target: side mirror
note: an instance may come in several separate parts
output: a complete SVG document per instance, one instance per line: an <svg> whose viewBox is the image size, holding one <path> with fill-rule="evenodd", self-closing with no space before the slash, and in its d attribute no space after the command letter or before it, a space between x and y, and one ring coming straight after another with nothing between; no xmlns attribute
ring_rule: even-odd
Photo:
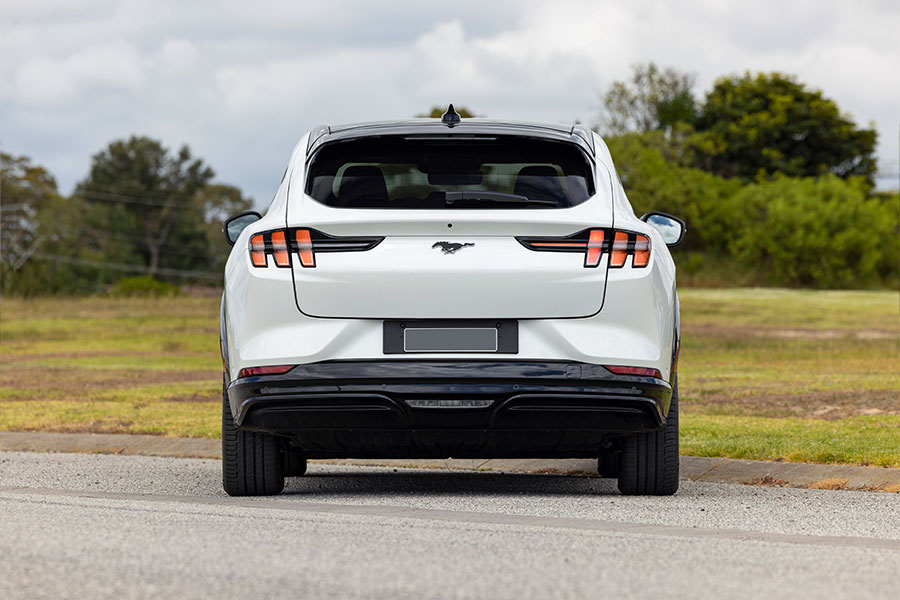
<svg viewBox="0 0 900 600"><path fill-rule="evenodd" d="M687 229L685 222L678 218L668 214L659 212L651 212L642 216L641 220L649 224L659 231L666 245L671 247L680 244Z"/></svg>
<svg viewBox="0 0 900 600"><path fill-rule="evenodd" d="M224 221L223 230L226 239L231 246L235 244L238 238L245 228L262 218L261 214L255 211L249 211L232 217Z"/></svg>

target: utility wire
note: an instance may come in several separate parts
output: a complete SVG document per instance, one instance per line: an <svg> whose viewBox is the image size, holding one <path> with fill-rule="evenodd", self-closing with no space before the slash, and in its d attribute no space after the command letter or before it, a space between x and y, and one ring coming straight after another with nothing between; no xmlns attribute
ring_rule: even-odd
<svg viewBox="0 0 900 600"><path fill-rule="evenodd" d="M117 203L132 204L136 205L166 207L171 205L169 202L162 202L144 199L134 196L130 196L105 192L93 191L88 190L80 193L73 194L73 196L82 198L88 200L93 200Z"/></svg>
<svg viewBox="0 0 900 600"><path fill-rule="evenodd" d="M121 263L111 263L43 253L34 253L31 258L46 261L114 270L147 274L154 274L191 278L201 278L221 281L224 275L203 271L174 269L161 267L156 269L155 274L149 268L136 265L129 265Z"/></svg>

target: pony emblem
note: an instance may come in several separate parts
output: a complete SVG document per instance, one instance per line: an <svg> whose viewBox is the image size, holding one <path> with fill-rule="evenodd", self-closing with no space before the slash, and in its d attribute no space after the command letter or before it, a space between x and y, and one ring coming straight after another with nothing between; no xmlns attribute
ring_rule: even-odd
<svg viewBox="0 0 900 600"><path fill-rule="evenodd" d="M433 244L432 249L436 248L440 248L444 254L453 254L462 248L469 246L474 246L474 243L459 243L443 241L439 241Z"/></svg>

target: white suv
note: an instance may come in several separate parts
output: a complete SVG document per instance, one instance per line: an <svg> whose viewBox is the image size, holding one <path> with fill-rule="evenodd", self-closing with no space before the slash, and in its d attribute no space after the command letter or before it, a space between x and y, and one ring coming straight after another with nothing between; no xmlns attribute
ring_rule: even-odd
<svg viewBox="0 0 900 600"><path fill-rule="evenodd" d="M600 475L615 478L625 494L673 494L678 487L678 423L676 367L679 344L679 315L674 265L667 247L681 241L685 223L662 213L634 216L602 138L585 128L460 118L451 107L442 118L318 128L299 141L267 214L245 213L225 221L225 235L234 246L227 263L221 314L221 345L224 364L223 409L223 482L230 495L276 494L283 489L284 477L304 474L308 458L597 457Z"/></svg>

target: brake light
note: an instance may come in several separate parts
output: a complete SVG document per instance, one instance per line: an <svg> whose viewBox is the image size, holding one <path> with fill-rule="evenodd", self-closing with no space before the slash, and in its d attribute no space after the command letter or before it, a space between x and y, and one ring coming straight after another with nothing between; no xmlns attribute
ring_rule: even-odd
<svg viewBox="0 0 900 600"><path fill-rule="evenodd" d="M271 254L277 267L287 268L291 267L291 254L296 253L302 267L316 267L315 254L322 252L349 252L370 250L379 244L385 238L369 236L332 236L316 230L307 228L290 228L263 232L253 235L250 240L250 258L254 267L268 267L267 257Z"/></svg>
<svg viewBox="0 0 900 600"><path fill-rule="evenodd" d="M623 366L605 366L605 368L615 374L626 375L632 375L652 377L661 379L661 374L659 370L654 368Z"/></svg>
<svg viewBox="0 0 900 600"><path fill-rule="evenodd" d="M585 267L597 267L602 256L604 236L604 230L592 230L589 237L585 259Z"/></svg>
<svg viewBox="0 0 900 600"><path fill-rule="evenodd" d="M290 257L284 231L276 231L271 234L273 250L276 265L279 267L286 267L290 266Z"/></svg>
<svg viewBox="0 0 900 600"><path fill-rule="evenodd" d="M286 373L295 367L297 365L280 365L276 366L271 366L249 367L241 369L238 374L238 378L252 376L267 375L282 374Z"/></svg>
<svg viewBox="0 0 900 600"><path fill-rule="evenodd" d="M313 247L309 230L303 229L298 229L295 233L298 252L302 267L315 267L315 260L313 251Z"/></svg>
<svg viewBox="0 0 900 600"><path fill-rule="evenodd" d="M621 230L605 229L587 229L566 237L517 237L516 239L527 248L535 251L576 252L585 254L584 267L589 268L599 267L603 253L610 253L609 268L620 268L624 266L629 255L633 255L632 266L636 268L643 268L649 264L651 247L649 236Z"/></svg>
<svg viewBox="0 0 900 600"><path fill-rule="evenodd" d="M612 246L610 260L610 267L618 268L623 266L627 257L628 243L628 234L624 232L618 231L615 234L614 240Z"/></svg>
<svg viewBox="0 0 900 600"><path fill-rule="evenodd" d="M267 267L267 261L265 247L264 237L262 234L258 234L251 237L250 242L250 249L251 261L255 267Z"/></svg>
<svg viewBox="0 0 900 600"><path fill-rule="evenodd" d="M648 236L637 234L634 246L633 266L638 268L647 266L649 262L650 252L650 240Z"/></svg>

